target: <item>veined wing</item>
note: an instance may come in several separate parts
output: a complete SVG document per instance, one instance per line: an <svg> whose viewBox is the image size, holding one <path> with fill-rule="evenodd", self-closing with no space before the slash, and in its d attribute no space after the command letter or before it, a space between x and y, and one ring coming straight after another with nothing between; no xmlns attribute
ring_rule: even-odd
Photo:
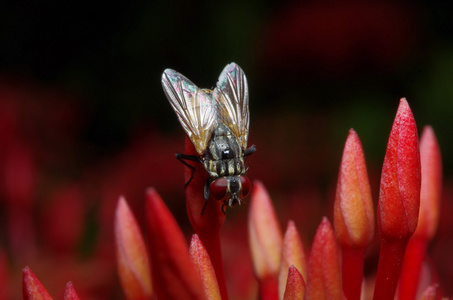
<svg viewBox="0 0 453 300"><path fill-rule="evenodd" d="M163 89L185 132L193 144L198 154L202 155L207 147L212 132L217 122L216 117L216 112L212 95L212 91L200 89L183 75L171 69L166 69L162 76L162 83Z"/></svg>
<svg viewBox="0 0 453 300"><path fill-rule="evenodd" d="M216 87L214 91L213 98L215 99L219 122L222 122L230 128L239 140L240 144L244 150L247 148L247 144L248 138L250 117L249 106L249 98L247 80L245 75L241 68L233 62L225 67L220 76Z"/></svg>

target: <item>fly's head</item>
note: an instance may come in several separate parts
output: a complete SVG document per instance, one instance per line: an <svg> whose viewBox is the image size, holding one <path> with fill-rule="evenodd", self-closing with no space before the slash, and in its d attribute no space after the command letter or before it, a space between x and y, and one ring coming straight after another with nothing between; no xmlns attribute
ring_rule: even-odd
<svg viewBox="0 0 453 300"><path fill-rule="evenodd" d="M229 206L231 207L237 204L241 205L241 200L249 194L251 190L252 185L250 181L247 177L243 176L228 176L226 177L222 177L217 179L210 184L209 191L210 196L214 199L218 201L222 201L225 206Z"/></svg>

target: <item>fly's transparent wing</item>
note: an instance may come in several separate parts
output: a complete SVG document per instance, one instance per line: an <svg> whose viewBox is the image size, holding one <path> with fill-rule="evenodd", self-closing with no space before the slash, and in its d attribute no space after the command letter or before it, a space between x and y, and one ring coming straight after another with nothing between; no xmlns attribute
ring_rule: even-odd
<svg viewBox="0 0 453 300"><path fill-rule="evenodd" d="M212 95L212 91L200 89L184 76L176 71L167 68L162 75L162 83L163 89L185 132L193 144L198 154L202 155L206 149L213 130L217 122L216 117L216 111Z"/></svg>
<svg viewBox="0 0 453 300"><path fill-rule="evenodd" d="M244 150L247 148L247 143L248 139L250 115L249 110L249 98L247 80L245 75L241 68L233 62L225 67L220 76L216 87L213 96L216 102L219 122L223 123L229 127L239 140L240 144Z"/></svg>

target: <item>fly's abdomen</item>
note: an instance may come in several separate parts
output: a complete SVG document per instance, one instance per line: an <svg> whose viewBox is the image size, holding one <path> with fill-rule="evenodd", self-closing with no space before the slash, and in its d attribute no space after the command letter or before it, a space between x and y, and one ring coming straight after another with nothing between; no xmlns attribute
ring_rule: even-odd
<svg viewBox="0 0 453 300"><path fill-rule="evenodd" d="M230 176L235 176L244 174L245 170L244 162L243 158L236 158L238 159L218 160L205 160L205 167L209 173L210 177L215 178Z"/></svg>

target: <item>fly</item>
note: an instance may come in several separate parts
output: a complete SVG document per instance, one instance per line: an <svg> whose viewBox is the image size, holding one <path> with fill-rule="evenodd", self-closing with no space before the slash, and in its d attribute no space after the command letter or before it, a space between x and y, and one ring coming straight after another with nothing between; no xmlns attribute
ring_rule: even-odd
<svg viewBox="0 0 453 300"><path fill-rule="evenodd" d="M241 200L249 194L251 189L251 181L243 175L247 170L245 166L245 158L257 150L254 146L247 148L250 115L249 110L249 98L247 80L243 71L237 64L231 63L225 67L221 74L214 90L200 89L183 75L171 69L166 69L162 76L162 83L163 89L186 134L193 144L198 155L192 155L177 153L175 157L192 170L192 175L186 185L190 183L193 175L194 167L187 163L186 160L199 162L203 165L209 176L204 188L204 197L205 201L201 213L202 215L210 197L223 202L222 210L225 214L225 206L231 207L237 204L241 205Z"/></svg>

